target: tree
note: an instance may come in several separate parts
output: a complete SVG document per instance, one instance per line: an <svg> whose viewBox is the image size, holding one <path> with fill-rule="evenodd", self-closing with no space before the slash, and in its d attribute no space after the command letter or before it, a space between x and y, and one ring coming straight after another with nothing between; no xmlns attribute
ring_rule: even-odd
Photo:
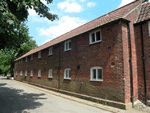
<svg viewBox="0 0 150 113"><path fill-rule="evenodd" d="M44 4L39 0L0 0L0 37L1 35L0 42L0 50L7 47L8 48L14 48L15 46L19 47L19 41L23 41L24 40L22 36L21 37L22 30L26 30L24 29L22 29L22 22L24 22L26 21L29 14L28 13L28 9L31 8L35 10L38 15L40 15L40 17L45 17L52 21L59 18L58 17L58 16L49 12L50 9ZM47 3L48 4L52 3L53 0L45 0Z"/></svg>

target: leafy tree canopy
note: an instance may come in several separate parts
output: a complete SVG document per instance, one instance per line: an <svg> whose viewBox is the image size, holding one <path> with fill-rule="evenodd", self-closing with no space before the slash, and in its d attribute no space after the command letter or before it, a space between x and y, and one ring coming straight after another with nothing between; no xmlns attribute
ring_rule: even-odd
<svg viewBox="0 0 150 113"><path fill-rule="evenodd" d="M45 17L52 21L59 18L58 17L58 16L49 12L50 9L44 4L39 0L0 0L0 37L1 35L0 42L0 50L3 48L10 48L19 47L20 42L23 42L24 40L22 36L22 35L24 36L27 34L23 34L26 29L21 23L27 20L28 15L28 9L31 8L35 10L38 15L40 15L40 17ZM53 0L45 0L47 3L48 4L52 3Z"/></svg>

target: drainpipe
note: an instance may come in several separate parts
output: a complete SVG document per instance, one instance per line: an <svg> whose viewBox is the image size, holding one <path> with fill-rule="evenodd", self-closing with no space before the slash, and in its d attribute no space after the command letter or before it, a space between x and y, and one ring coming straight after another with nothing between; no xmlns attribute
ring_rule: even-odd
<svg viewBox="0 0 150 113"><path fill-rule="evenodd" d="M132 47L131 40L130 27L130 22L128 22L128 33L129 41L130 55L130 60L129 58L130 64L130 73L131 77L130 75L131 81L131 95L132 107L134 107L134 93L133 80L133 69L132 56Z"/></svg>
<svg viewBox="0 0 150 113"><path fill-rule="evenodd" d="M145 66L146 68L145 63L145 59L146 61L144 50L145 52L144 47L143 34L143 28L141 23L141 39L142 47L142 51L143 63L143 67L144 79L145 93L145 103L147 106L147 89L146 76L146 69Z"/></svg>
<svg viewBox="0 0 150 113"><path fill-rule="evenodd" d="M59 63L58 72L59 70L58 77L58 89L60 89L60 67L61 69L60 64L60 46L59 49Z"/></svg>

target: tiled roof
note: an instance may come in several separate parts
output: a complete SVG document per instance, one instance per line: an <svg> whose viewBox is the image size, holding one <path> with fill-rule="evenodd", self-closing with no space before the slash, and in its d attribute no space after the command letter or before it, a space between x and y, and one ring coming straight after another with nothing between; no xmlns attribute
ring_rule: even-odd
<svg viewBox="0 0 150 113"><path fill-rule="evenodd" d="M137 23L150 19L150 2L145 3L147 2L144 3L142 4L140 12L138 18L136 22Z"/></svg>
<svg viewBox="0 0 150 113"><path fill-rule="evenodd" d="M32 50L15 60L15 61L20 59L37 52L44 49L61 42L65 40L69 39L73 37L86 32L91 30L108 23L119 19L121 18L125 18L129 13L130 15L130 12L142 2L139 0L138 0L119 8L111 12L100 17L85 24L75 29L70 31L71 32L65 33L65 34L58 37L45 44L44 43L41 47L40 45L39 47Z"/></svg>

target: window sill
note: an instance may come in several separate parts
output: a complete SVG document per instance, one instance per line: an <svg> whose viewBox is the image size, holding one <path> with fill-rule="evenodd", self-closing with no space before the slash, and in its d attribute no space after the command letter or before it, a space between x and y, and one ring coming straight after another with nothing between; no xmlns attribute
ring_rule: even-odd
<svg viewBox="0 0 150 113"><path fill-rule="evenodd" d="M50 78L54 78L52 77L47 77Z"/></svg>
<svg viewBox="0 0 150 113"><path fill-rule="evenodd" d="M54 54L50 54L47 56L52 56Z"/></svg>
<svg viewBox="0 0 150 113"><path fill-rule="evenodd" d="M93 79L89 81L96 82L103 82L103 80L96 80Z"/></svg>
<svg viewBox="0 0 150 113"><path fill-rule="evenodd" d="M70 51L72 49L67 49L69 50L63 50L66 51Z"/></svg>
<svg viewBox="0 0 150 113"><path fill-rule="evenodd" d="M88 45L90 45L102 42L102 40L94 42L92 42Z"/></svg>
<svg viewBox="0 0 150 113"><path fill-rule="evenodd" d="M66 80L71 80L71 78L63 78Z"/></svg>

